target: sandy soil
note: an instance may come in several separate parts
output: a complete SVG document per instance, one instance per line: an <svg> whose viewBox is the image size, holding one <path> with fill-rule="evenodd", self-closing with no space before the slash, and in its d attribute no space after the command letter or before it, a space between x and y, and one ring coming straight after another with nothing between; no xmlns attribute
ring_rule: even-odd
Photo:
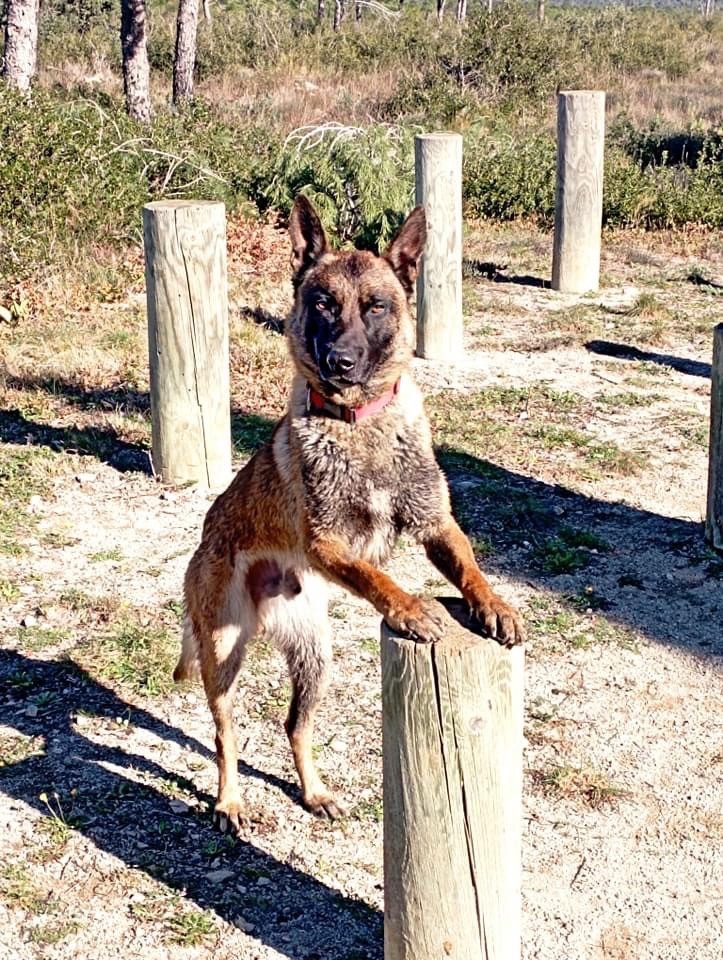
<svg viewBox="0 0 723 960"><path fill-rule="evenodd" d="M212 727L202 693L193 687L146 696L119 672L124 650L98 653L120 610L132 610L137 622L177 629L174 604L210 498L192 490L165 490L143 471L121 471L89 457L67 459L48 491L29 504L37 523L24 538L25 554L0 557L0 577L14 586L0 609L0 893L0 953L7 958L98 958L120 952L127 958L271 958L345 960L382 957L381 746L377 615L362 602L334 591L335 676L319 720L318 763L351 810L337 825L316 821L302 810L282 725L287 694L283 663L260 642L245 668L238 713L242 781L251 820L246 835L234 844L213 830L209 809L215 788ZM639 349L664 355L668 362L595 353L574 337L564 344L543 319L575 303L532 285L474 281L485 307L470 311L465 363L454 369L416 362L416 372L428 395L543 382L591 401L588 430L631 450L644 446L650 459L633 475L575 475L561 459L541 460L534 474L500 462L504 475L491 493L471 470L459 467L449 476L457 501L477 511L473 532L494 542L486 567L502 594L522 605L530 628L526 670L526 734L523 851L523 956L529 960L717 960L723 953L722 814L723 778L723 564L702 543L707 450L670 426L680 413L705 428L711 324L723 318L723 298L693 289L680 278L688 259L671 255L645 269L618 248L608 255L602 305L634 305L643 281L666 305L697 296L709 322L708 332L671 327L656 345L638 340ZM524 529L514 537L505 508L516 497L536 498L555 522L592 531L607 547L588 549L582 569L545 570ZM415 546L404 544L389 569L406 587L432 593L442 589L438 576ZM600 397L629 391L663 397L637 407L604 405ZM520 254L509 272L527 273L540 267Z"/></svg>

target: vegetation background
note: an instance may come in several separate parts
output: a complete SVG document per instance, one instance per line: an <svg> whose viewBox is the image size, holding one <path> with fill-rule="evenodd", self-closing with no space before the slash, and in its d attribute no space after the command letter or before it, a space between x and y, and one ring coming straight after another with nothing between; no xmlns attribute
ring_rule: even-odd
<svg viewBox="0 0 723 960"><path fill-rule="evenodd" d="M555 91L593 86L609 93L604 218L608 225L664 227L694 224L723 227L723 16L704 18L696 10L612 7L551 7L541 24L532 5L513 0L470 8L462 25L450 13L440 25L432 2L408 2L384 15L371 5L333 31L331 13L319 24L316 4L306 0L247 0L214 6L212 20L199 22L194 100L180 111L170 104L177 6L155 0L149 4L149 52L154 119L147 127L128 119L123 108L118 0L49 0L41 9L37 83L31 101L5 87L0 90L0 270L7 286L83 248L138 243L140 206L148 200L169 197L221 198L233 209L287 211L295 192L305 189L343 242L372 244L387 239L412 199L414 132L444 127L465 135L464 190L468 216L505 219L527 217L548 225L553 211Z"/></svg>

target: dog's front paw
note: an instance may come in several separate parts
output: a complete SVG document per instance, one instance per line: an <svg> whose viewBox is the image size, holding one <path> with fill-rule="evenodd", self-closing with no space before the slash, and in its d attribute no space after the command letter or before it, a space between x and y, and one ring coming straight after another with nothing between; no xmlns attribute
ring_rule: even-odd
<svg viewBox="0 0 723 960"><path fill-rule="evenodd" d="M323 791L303 797L303 806L315 816L321 819L337 820L346 816L346 811L342 805L338 802L334 795L327 791Z"/></svg>
<svg viewBox="0 0 723 960"><path fill-rule="evenodd" d="M240 803L235 801L223 802L219 801L215 804L214 815L214 822L219 829L224 833L228 832L237 837L239 837L248 825L248 819L242 814Z"/></svg>
<svg viewBox="0 0 723 960"><path fill-rule="evenodd" d="M503 646L510 647L520 644L525 641L525 633L523 624L518 611L495 594L491 593L482 597L476 598L470 602L470 609L474 618L479 621L487 634L498 641Z"/></svg>
<svg viewBox="0 0 723 960"><path fill-rule="evenodd" d="M437 601L411 596L404 605L388 612L385 619L388 624L393 630L410 639L420 642L438 642L443 636L445 619L447 615L445 609Z"/></svg>

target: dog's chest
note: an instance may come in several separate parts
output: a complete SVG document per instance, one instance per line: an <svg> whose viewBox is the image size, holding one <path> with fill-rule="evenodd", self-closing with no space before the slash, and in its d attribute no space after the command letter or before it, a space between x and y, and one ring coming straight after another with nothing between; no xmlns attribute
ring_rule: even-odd
<svg viewBox="0 0 723 960"><path fill-rule="evenodd" d="M409 524L410 515L422 507L418 489L421 461L427 459L417 447L414 435L398 429L383 429L384 425L363 427L313 420L300 424L299 431L306 510L316 533L328 532L343 537L356 554L376 562L383 560L389 553L402 529Z"/></svg>

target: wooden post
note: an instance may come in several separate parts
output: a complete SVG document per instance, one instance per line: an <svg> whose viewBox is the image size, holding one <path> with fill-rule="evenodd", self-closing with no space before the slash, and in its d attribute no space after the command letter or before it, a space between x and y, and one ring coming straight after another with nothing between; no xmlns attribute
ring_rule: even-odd
<svg viewBox="0 0 723 960"><path fill-rule="evenodd" d="M155 472L167 483L195 482L213 491L223 489L231 479L230 404L225 209L220 202L162 201L147 204L143 209L144 243L145 247L152 425L152 459Z"/></svg>
<svg viewBox="0 0 723 960"><path fill-rule="evenodd" d="M600 91L572 91L559 93L557 127L557 179L552 273L552 288L563 292L582 293L597 290L599 283L602 207L605 106L605 93Z"/></svg>
<svg viewBox="0 0 723 960"><path fill-rule="evenodd" d="M712 547L723 552L723 324L719 324L714 329L713 357L711 371L711 398L708 487L706 527L706 538Z"/></svg>
<svg viewBox="0 0 723 960"><path fill-rule="evenodd" d="M384 624L382 628L385 919L384 924L384 959L393 960L519 960L521 947L521 821L523 714L523 649L508 650L471 632L456 620L466 621L462 601L444 601L453 614L441 643L421 644L400 638Z"/></svg>
<svg viewBox="0 0 723 960"><path fill-rule="evenodd" d="M461 358L463 329L462 308L462 136L454 133L435 133L415 136L416 203L425 206L428 234L417 284L417 355L421 357L454 362Z"/></svg>

